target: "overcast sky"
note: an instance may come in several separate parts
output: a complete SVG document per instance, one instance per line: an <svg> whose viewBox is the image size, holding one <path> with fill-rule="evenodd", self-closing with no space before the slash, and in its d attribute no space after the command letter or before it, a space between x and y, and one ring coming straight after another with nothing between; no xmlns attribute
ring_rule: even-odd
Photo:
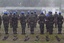
<svg viewBox="0 0 64 43"><path fill-rule="evenodd" d="M56 6L60 6L60 4L61 0L0 0L0 7L8 7L6 6L11 7L9 6L13 7L11 6L19 7L17 6L26 7L46 7L53 6L51 7L55 6L58 7ZM64 4L64 1L62 1L63 3L61 4Z"/></svg>

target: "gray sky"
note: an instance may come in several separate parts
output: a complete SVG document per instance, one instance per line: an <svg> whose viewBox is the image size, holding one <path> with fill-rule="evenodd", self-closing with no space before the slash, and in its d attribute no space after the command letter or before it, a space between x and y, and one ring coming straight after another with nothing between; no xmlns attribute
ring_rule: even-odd
<svg viewBox="0 0 64 43"><path fill-rule="evenodd" d="M61 0L0 0L0 7L8 7L6 6L11 7L9 6L13 7L12 6L18 7L19 6L24 7L22 6L27 7L46 7L53 6L51 7L55 6L58 7L56 6L60 6L60 4ZM64 2L62 0L63 3L61 4L64 4Z"/></svg>

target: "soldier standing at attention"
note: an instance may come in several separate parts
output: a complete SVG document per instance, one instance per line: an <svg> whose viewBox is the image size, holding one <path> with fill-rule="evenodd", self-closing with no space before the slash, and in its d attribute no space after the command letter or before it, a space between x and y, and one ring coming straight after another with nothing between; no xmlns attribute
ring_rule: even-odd
<svg viewBox="0 0 64 43"><path fill-rule="evenodd" d="M13 41L14 39L14 41L18 39L16 35L17 35L17 31L18 23L18 15L17 17L16 12L14 12L12 16L12 20L11 18L12 22L12 25L14 37Z"/></svg>
<svg viewBox="0 0 64 43"><path fill-rule="evenodd" d="M22 29L22 34L25 34L26 22L26 15L25 17L24 12L21 12L20 17L20 21Z"/></svg>
<svg viewBox="0 0 64 43"><path fill-rule="evenodd" d="M3 40L6 40L7 39L9 35L8 36L8 31L9 23L9 19L8 12L4 12L4 15L2 16L4 28L5 32L5 36L4 36Z"/></svg>
<svg viewBox="0 0 64 43"><path fill-rule="evenodd" d="M5 30L5 34L8 34L8 30L9 24L9 17L7 12L4 12L4 15L2 16L3 20L4 30Z"/></svg>
<svg viewBox="0 0 64 43"><path fill-rule="evenodd" d="M36 19L35 15L34 15L32 11L31 14L29 18L30 28L31 35L32 34L34 34L34 31Z"/></svg>
<svg viewBox="0 0 64 43"><path fill-rule="evenodd" d="M62 29L63 19L63 15L62 17L61 13L60 11L57 19L58 29L58 34L61 34Z"/></svg>
<svg viewBox="0 0 64 43"><path fill-rule="evenodd" d="M53 28L54 20L54 16L53 16L51 11L50 10L48 19L49 21L49 34L53 34Z"/></svg>
<svg viewBox="0 0 64 43"><path fill-rule="evenodd" d="M42 12L39 16L39 17L38 21L40 22L38 22L40 26L39 25L40 29L40 34L44 34L44 28L45 18L45 14Z"/></svg>
<svg viewBox="0 0 64 43"><path fill-rule="evenodd" d="M57 26L57 19L58 15L56 11L54 15L54 19L55 29Z"/></svg>
<svg viewBox="0 0 64 43"><path fill-rule="evenodd" d="M30 11L28 11L26 16L27 20L27 24L28 28L30 27L29 22Z"/></svg>
<svg viewBox="0 0 64 43"><path fill-rule="evenodd" d="M10 20L10 28L12 28L12 20L11 22L12 17L12 13L11 12L9 16Z"/></svg>

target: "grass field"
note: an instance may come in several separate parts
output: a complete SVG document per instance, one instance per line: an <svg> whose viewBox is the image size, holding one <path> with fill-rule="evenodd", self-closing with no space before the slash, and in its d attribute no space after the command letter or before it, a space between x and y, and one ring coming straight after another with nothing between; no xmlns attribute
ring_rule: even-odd
<svg viewBox="0 0 64 43"><path fill-rule="evenodd" d="M41 34L38 33L40 33L39 26L37 23L37 28L36 26L34 33L36 34L32 35L30 33L30 29L26 27L26 35L22 35L21 32L22 31L21 26L19 21L18 27L17 31L18 29L18 40L17 41L13 41L13 35L12 28L9 27L9 38L8 39L4 41L2 40L5 35L4 32L4 30L3 23L0 30L1 34L0 39L0 43L60 43L64 43L64 34L58 35L57 32L57 28L54 28L54 33L53 31L54 34L53 35L49 35L50 41L48 42L46 41L46 37L44 36L48 35L46 32L46 27L45 30L45 34L41 35ZM27 34L30 38L31 39L25 42L24 41L24 39ZM40 40L39 41L35 41L36 38L35 38L38 34L39 36ZM57 35L61 40L62 41L58 42L55 37ZM62 32L63 34L64 32L64 27L63 25Z"/></svg>

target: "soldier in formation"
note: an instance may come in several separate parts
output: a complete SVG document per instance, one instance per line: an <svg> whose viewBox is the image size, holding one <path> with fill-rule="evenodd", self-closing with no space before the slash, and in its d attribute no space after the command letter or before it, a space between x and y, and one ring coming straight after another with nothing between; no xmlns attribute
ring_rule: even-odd
<svg viewBox="0 0 64 43"><path fill-rule="evenodd" d="M39 25L41 35L42 34L44 34L44 24L46 24L46 30L48 31L45 31L50 33L48 34L53 34L53 28L54 22L56 27L58 27L58 33L61 34L63 21L63 17L60 12L58 15L56 11L54 15L53 16L51 11L47 13L49 14L45 15L42 11L41 14L40 13L39 17L35 11L33 12L27 12L27 15L25 15L25 12L21 12L19 17L18 15L17 17L18 13L16 12L12 13L11 12L9 16L7 12L4 12L4 15L1 17L0 15L0 28L1 26L1 22L3 18L3 22L5 33L6 34L8 34L8 30L9 24L10 22L10 27L14 28L13 29L13 34L17 34L18 22L18 17L19 19L20 17L19 21L20 19L20 23L22 28L22 34L25 34L26 22L28 24L28 28L30 28L31 35L32 34L34 34L34 29L36 26L38 21ZM55 21L56 21L57 22L55 22ZM57 25L58 25L59 26L57 26Z"/></svg>

